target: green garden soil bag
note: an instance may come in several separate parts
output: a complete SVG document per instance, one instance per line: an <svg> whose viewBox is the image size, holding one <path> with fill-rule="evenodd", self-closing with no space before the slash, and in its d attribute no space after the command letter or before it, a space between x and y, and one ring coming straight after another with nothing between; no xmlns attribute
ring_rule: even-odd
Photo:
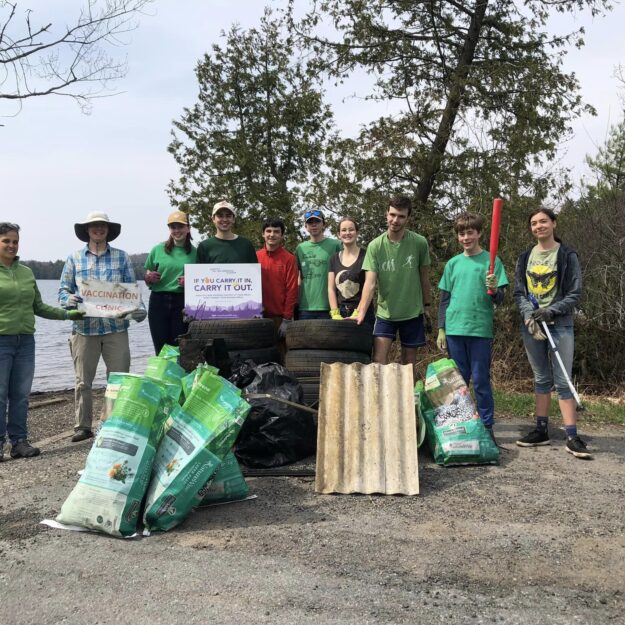
<svg viewBox="0 0 625 625"><path fill-rule="evenodd" d="M186 371L175 362L159 356L155 356L148 359L148 364L144 373L144 377L152 379L168 385L168 394L178 403L182 390L181 380L186 375Z"/></svg>
<svg viewBox="0 0 625 625"><path fill-rule="evenodd" d="M117 536L129 536L135 534L140 516L140 507L149 483L156 451L158 430L154 423L161 413L164 391L159 384L141 378L127 377L122 380L110 417L104 422L87 458L85 469L79 481L65 502L56 520L62 524L79 526Z"/></svg>
<svg viewBox="0 0 625 625"><path fill-rule="evenodd" d="M123 379L128 378L141 378L142 376L138 374L117 372L111 372L108 377L107 384L105 391L102 411L100 417L101 421L105 421L112 413L114 403L117 397Z"/></svg>
<svg viewBox="0 0 625 625"><path fill-rule="evenodd" d="M229 452L213 476L205 486L198 494L201 499L201 506L234 501L245 499L249 494L249 488L244 478L238 462L233 452Z"/></svg>
<svg viewBox="0 0 625 625"><path fill-rule="evenodd" d="M179 363L180 351L178 347L172 346L168 344L164 344L159 352L158 357L166 359L174 362L177 364Z"/></svg>
<svg viewBox="0 0 625 625"><path fill-rule="evenodd" d="M146 533L156 530L167 531L183 521L192 509L201 503L200 492L231 450L240 429L251 407L219 377L206 371L197 383L183 406L174 408L165 426L165 434L158 449L152 478L147 492L144 519Z"/></svg>
<svg viewBox="0 0 625 625"><path fill-rule="evenodd" d="M182 389L181 404L188 398L196 383L206 371L218 376L219 369L210 365L204 363L199 365L190 373L184 376L181 381Z"/></svg>
<svg viewBox="0 0 625 625"><path fill-rule="evenodd" d="M454 361L450 359L441 359L427 366L425 385L420 380L415 387L415 393L419 398L418 407L426 423L426 437L436 463L444 466L472 464L496 464L499 458L499 451L478 415L469 391Z"/></svg>

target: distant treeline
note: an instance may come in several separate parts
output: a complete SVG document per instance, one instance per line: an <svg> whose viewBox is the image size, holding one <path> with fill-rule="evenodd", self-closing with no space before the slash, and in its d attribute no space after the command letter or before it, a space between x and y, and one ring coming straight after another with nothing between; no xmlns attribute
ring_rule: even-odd
<svg viewBox="0 0 625 625"><path fill-rule="evenodd" d="M20 262L30 268L33 272L36 279L45 280L56 280L60 279L65 260L48 261L22 260ZM144 273L144 264L147 257L147 253L129 254L137 279L143 279Z"/></svg>

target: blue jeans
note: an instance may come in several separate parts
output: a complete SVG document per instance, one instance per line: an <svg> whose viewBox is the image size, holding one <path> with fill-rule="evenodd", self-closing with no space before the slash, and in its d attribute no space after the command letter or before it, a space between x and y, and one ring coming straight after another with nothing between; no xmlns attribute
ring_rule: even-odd
<svg viewBox="0 0 625 625"><path fill-rule="evenodd" d="M479 337L446 335L447 347L450 358L455 361L462 376L468 386L472 379L478 413L484 425L491 428L494 422L494 402L490 379L492 339Z"/></svg>
<svg viewBox="0 0 625 625"><path fill-rule="evenodd" d="M23 334L21 335L0 335L0 444L4 444L7 434L12 445L27 438L27 424L28 402L34 376L35 360L35 343L33 334Z"/></svg>
<svg viewBox="0 0 625 625"><path fill-rule="evenodd" d="M548 340L541 341L533 338L523 323L522 328L522 336L529 363L533 371L535 392L539 394L550 394L555 385L559 400L567 400L573 397L559 364L552 352ZM550 326L549 329L570 379L572 375L572 368L574 349L574 330L572 326Z"/></svg>

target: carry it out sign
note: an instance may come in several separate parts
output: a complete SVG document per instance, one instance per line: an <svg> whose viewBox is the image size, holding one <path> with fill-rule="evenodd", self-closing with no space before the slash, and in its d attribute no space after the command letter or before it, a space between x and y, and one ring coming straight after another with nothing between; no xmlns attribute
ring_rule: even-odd
<svg viewBox="0 0 625 625"><path fill-rule="evenodd" d="M259 264L190 264L185 266L185 314L197 320L208 319L249 319L262 316L262 298L261 269Z"/></svg>

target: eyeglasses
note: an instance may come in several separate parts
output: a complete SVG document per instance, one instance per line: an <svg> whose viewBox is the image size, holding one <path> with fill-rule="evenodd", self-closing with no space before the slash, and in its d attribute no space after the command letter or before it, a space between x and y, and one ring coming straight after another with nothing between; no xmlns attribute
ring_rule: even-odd
<svg viewBox="0 0 625 625"><path fill-rule="evenodd" d="M12 231L19 232L21 227L17 224L9 222L0 222L0 234L5 234L8 232Z"/></svg>

